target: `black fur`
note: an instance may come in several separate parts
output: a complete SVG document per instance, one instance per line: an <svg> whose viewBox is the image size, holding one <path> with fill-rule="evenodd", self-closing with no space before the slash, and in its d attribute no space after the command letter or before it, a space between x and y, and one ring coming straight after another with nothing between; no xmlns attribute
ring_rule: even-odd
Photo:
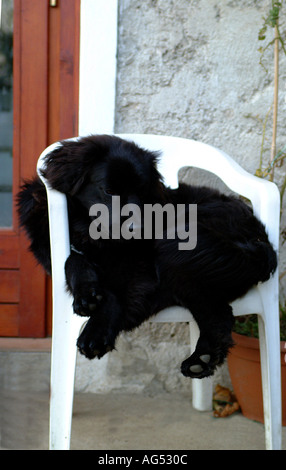
<svg viewBox="0 0 286 470"><path fill-rule="evenodd" d="M71 243L75 248L66 262L66 272L67 286L74 298L74 313L90 317L77 342L79 350L88 358L101 357L115 347L116 339L121 331L131 330L165 307L175 305L186 307L191 311L200 329L200 336L195 352L182 363L182 373L186 376L201 378L212 375L216 367L222 364L232 344L231 332L233 324L233 317L230 302L244 294L258 282L267 280L277 267L276 255L268 240L264 227L254 216L251 209L238 198L226 196L212 189L181 184L175 191L165 187L156 168L158 155L113 136L92 136L75 141L65 141L53 152L47 156L44 175L52 186L67 195L69 215ZM88 213L90 205L100 202L111 208L111 194L120 196L122 205L132 201L139 205L160 203L183 204L198 204L198 236L196 249L182 251L178 250L178 239L140 240L93 240L89 235L90 218ZM50 265L47 208L45 189L39 178L24 185L18 197L20 221L31 241L31 251L49 273Z"/></svg>

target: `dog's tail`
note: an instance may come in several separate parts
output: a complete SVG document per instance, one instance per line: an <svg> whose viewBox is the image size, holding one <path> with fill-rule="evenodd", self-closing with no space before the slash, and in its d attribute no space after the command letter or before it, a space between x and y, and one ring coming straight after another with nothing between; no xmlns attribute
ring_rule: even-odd
<svg viewBox="0 0 286 470"><path fill-rule="evenodd" d="M277 259L277 255L275 251L269 241L262 241L258 239L258 240L248 242L248 243L239 244L238 248L241 250L241 254L247 258L251 266L255 267L255 270L257 278L254 282L256 284L259 282L264 282L268 280L272 274L276 271L278 263Z"/></svg>
<svg viewBox="0 0 286 470"><path fill-rule="evenodd" d="M195 249L180 252L177 248L177 240L158 240L157 247L156 265L160 277L164 278L182 292L199 292L203 289L216 297L221 295L230 302L242 296L251 288L261 282L267 281L277 268L277 255L269 241L265 232L261 232L261 237L236 240L223 236L215 237L207 230L198 234L198 243Z"/></svg>
<svg viewBox="0 0 286 470"><path fill-rule="evenodd" d="M51 270L50 255L49 228L46 189L45 187L39 178L35 177L34 179L25 182L21 187L17 197L17 209L20 223L20 227L24 228L30 242L30 251L33 253L37 260L49 274Z"/></svg>
<svg viewBox="0 0 286 470"><path fill-rule="evenodd" d="M217 259L213 261L213 272L209 271L208 276L212 275L212 279L217 278L227 286L233 282L238 286L243 287L245 291L260 282L264 282L268 280L277 268L277 255L269 241L262 241L258 239L240 242L236 241L231 243L232 246L227 247L221 256Z"/></svg>
<svg viewBox="0 0 286 470"><path fill-rule="evenodd" d="M212 260L208 264L208 268L203 275L206 279L206 282L216 289L223 288L229 295L231 300L242 296L251 288L261 282L266 282L277 269L277 254L268 240L262 241L258 239L241 242L233 242L231 247L225 248L225 252L221 252L220 256L215 256L215 248L209 256ZM204 270L201 263L197 264L198 273L202 274L200 271Z"/></svg>

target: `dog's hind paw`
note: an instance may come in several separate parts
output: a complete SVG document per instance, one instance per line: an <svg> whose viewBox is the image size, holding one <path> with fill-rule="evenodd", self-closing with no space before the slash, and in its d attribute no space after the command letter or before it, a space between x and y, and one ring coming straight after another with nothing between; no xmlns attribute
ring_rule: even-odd
<svg viewBox="0 0 286 470"><path fill-rule="evenodd" d="M183 362L181 366L181 371L184 376L194 378L205 378L213 375L217 367L223 364L227 356L230 349L234 344L232 339L231 332L222 330L214 335L201 335L197 343L196 348L192 355Z"/></svg>
<svg viewBox="0 0 286 470"><path fill-rule="evenodd" d="M221 355L219 356L208 354L203 354L199 355L195 352L194 354L183 362L181 366L181 371L184 376L192 378L203 378L208 377L213 375L218 365L222 364L224 359Z"/></svg>

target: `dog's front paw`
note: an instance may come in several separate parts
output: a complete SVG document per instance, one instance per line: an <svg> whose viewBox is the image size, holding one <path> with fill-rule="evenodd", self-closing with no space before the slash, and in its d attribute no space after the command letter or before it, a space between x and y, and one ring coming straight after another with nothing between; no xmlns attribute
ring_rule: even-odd
<svg viewBox="0 0 286 470"><path fill-rule="evenodd" d="M102 300L103 296L102 294L98 292L96 288L92 285L88 286L89 285L85 285L75 291L74 293L73 309L75 314L82 316L90 316L95 312Z"/></svg>
<svg viewBox="0 0 286 470"><path fill-rule="evenodd" d="M105 344L99 344L98 342L91 339L90 341L83 341L78 339L77 344L78 349L80 353L90 360L95 358L97 357L98 359L102 358L105 354L113 350L114 346L109 345Z"/></svg>
<svg viewBox="0 0 286 470"><path fill-rule="evenodd" d="M80 353L89 359L93 359L96 357L99 359L109 352L113 350L115 347L114 341L111 340L104 330L99 327L95 329L89 327L88 323L77 340L77 346Z"/></svg>

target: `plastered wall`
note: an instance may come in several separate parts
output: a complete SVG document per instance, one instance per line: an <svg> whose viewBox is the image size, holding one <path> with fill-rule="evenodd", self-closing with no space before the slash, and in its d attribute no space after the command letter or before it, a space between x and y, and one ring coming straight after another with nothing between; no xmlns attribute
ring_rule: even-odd
<svg viewBox="0 0 286 470"><path fill-rule="evenodd" d="M259 164L263 128L262 123L273 101L273 59L272 48L267 49L263 62L268 69L268 74L259 63L261 55L258 48L262 45L257 38L270 4L269 0L119 0L116 102L115 111L115 132L154 133L173 135L200 140L223 149L250 172L254 173ZM180 364L189 354L189 329L187 324L172 324L156 325L147 323L135 331L124 335L119 340L116 351L99 361L90 362L80 356L76 382L77 389L89 391L105 391L110 390L142 392L154 395L158 391L191 390L190 380L180 375ZM277 146L284 147L286 140L285 120L286 108L285 93L286 79L285 61L283 57L280 66L279 118ZM208 175L195 171L183 171L180 176L184 181L217 185ZM228 386L230 382L226 365L216 373L215 381ZM271 114L266 130L264 161L269 159L271 134ZM284 172L283 167L278 170L277 181L281 184ZM282 270L285 263L283 252L281 259ZM273 38L271 30L265 43Z"/></svg>

